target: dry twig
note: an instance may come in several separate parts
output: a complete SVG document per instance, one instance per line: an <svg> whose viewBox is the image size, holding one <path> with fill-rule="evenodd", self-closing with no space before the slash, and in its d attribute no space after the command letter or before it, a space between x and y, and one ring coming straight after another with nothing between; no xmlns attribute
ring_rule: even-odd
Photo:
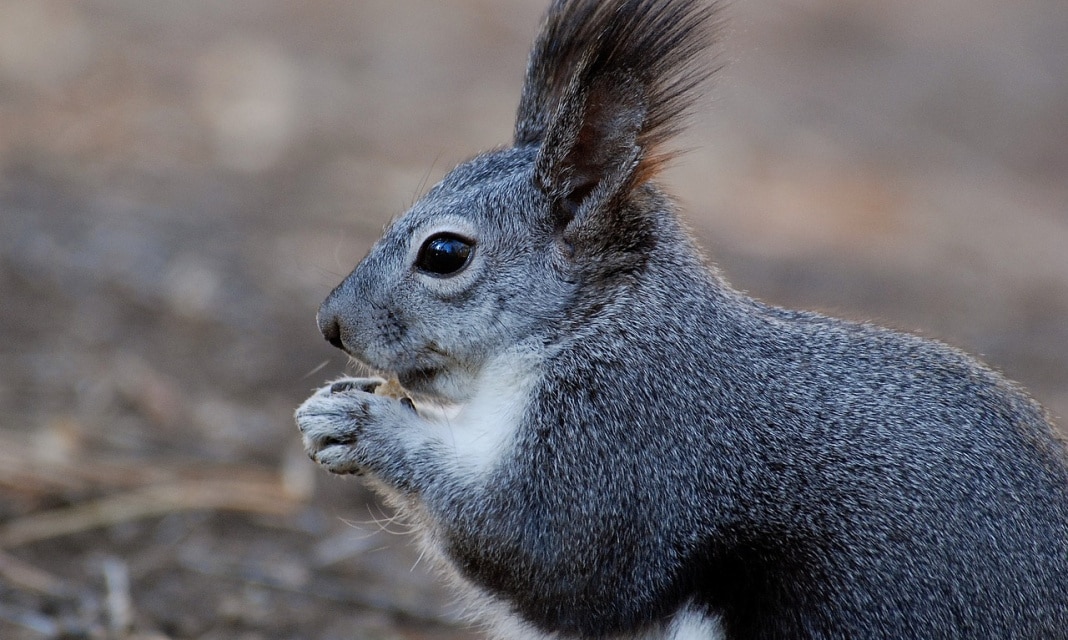
<svg viewBox="0 0 1068 640"><path fill-rule="evenodd" d="M44 512L34 513L0 525L0 548L8 548L143 518L181 511L198 510L222 510L258 513L272 515L287 515L299 504L277 480L267 482L252 480L193 480L143 488Z"/></svg>

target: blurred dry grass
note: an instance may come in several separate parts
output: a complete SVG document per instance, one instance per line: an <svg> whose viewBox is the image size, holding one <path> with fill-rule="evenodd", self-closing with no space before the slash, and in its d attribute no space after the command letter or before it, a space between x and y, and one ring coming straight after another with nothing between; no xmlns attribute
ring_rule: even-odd
<svg viewBox="0 0 1068 640"><path fill-rule="evenodd" d="M382 225L463 157L507 141L527 49L543 5L526 0L304 1L0 0L0 638L472 638L403 540L381 531L382 514L358 484L324 477L301 456L290 411L319 380L342 371L344 363L316 334L312 318L319 301L372 243ZM960 344L1023 382L1058 416L1068 415L1068 132L1068 4L1047 0L738 0L726 53L732 62L683 145L694 149L668 174L701 241L735 284L771 301L874 319Z"/></svg>

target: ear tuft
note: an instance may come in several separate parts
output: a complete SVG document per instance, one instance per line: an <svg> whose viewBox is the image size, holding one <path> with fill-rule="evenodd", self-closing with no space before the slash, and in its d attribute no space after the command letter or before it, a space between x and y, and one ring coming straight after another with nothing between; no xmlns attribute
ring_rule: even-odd
<svg viewBox="0 0 1068 640"><path fill-rule="evenodd" d="M700 93L699 89L718 68L703 55L710 50L720 26L718 4L712 0L554 0L532 50L517 118L515 145L540 145L537 177L543 190L558 200L562 209L574 212L593 196L624 194L653 177L672 154L661 149L677 132Z"/></svg>

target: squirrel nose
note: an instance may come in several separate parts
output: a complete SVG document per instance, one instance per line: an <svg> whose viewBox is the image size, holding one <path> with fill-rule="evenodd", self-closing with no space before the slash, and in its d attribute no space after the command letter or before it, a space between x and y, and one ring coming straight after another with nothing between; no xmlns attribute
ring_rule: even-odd
<svg viewBox="0 0 1068 640"><path fill-rule="evenodd" d="M345 335L351 342L353 328L351 319L354 314L354 307L353 300L358 297L354 291L350 276L333 290L324 300L319 307L316 319L319 330L325 339L333 346L349 354L351 345L345 345Z"/></svg>
<svg viewBox="0 0 1068 640"><path fill-rule="evenodd" d="M317 322L320 330L325 339L332 345L339 349L344 350L345 348L341 338L341 330L339 322L336 316L332 314L324 314L320 313Z"/></svg>

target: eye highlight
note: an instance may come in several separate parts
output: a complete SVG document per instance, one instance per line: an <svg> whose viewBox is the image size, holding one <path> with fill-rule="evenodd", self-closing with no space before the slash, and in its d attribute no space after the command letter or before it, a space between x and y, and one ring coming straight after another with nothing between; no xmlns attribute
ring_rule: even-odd
<svg viewBox="0 0 1068 640"><path fill-rule="evenodd" d="M415 262L416 268L425 273L438 276L451 276L461 271L467 265L473 249L473 242L462 237L449 233L442 233L429 237L421 247Z"/></svg>

